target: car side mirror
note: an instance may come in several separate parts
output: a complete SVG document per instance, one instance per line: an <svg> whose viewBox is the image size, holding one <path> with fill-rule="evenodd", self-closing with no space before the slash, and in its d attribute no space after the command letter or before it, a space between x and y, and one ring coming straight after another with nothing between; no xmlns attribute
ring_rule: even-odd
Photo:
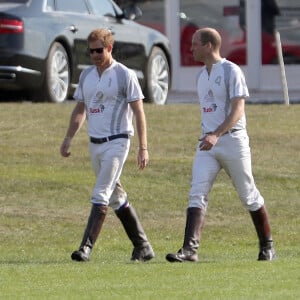
<svg viewBox="0 0 300 300"><path fill-rule="evenodd" d="M134 4L128 4L123 10L124 15L126 19L133 20L139 19L142 16L142 12L140 8Z"/></svg>

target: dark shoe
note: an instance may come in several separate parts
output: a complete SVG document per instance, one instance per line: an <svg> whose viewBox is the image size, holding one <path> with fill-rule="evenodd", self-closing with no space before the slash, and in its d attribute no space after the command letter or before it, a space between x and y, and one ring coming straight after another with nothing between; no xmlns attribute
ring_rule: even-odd
<svg viewBox="0 0 300 300"><path fill-rule="evenodd" d="M184 261L194 262L198 261L197 251L199 247L200 240L203 227L204 224L205 212L204 210L196 207L188 207L187 212L186 222L184 240L182 248L176 253L170 253L166 255L166 260L170 262L186 262Z"/></svg>
<svg viewBox="0 0 300 300"><path fill-rule="evenodd" d="M134 249L132 253L131 261L146 261L150 260L155 257L154 252L148 240L141 223L136 213L135 209L131 206L127 206L115 211L116 215L120 220L127 234L133 245Z"/></svg>
<svg viewBox="0 0 300 300"><path fill-rule="evenodd" d="M108 208L107 206L97 205L93 204L91 210L87 225L84 233L83 238L78 250L74 251L71 255L72 260L79 261L88 261L90 257L92 249L95 243L100 232L107 213Z"/></svg>
<svg viewBox="0 0 300 300"><path fill-rule="evenodd" d="M273 246L273 242L268 242L268 244L264 246L260 247L260 251L258 257L258 261L271 261L275 259L276 259L276 257L275 250Z"/></svg>
<svg viewBox="0 0 300 300"><path fill-rule="evenodd" d="M185 261L192 262L196 262L198 261L198 257L197 252L193 251L194 250L189 250L182 248L176 253L170 253L166 255L166 260L170 262L187 262Z"/></svg>
<svg viewBox="0 0 300 300"><path fill-rule="evenodd" d="M135 247L132 254L131 261L139 261L143 262L148 261L155 257L154 251L153 250L150 244L147 244L149 245L139 247Z"/></svg>
<svg viewBox="0 0 300 300"><path fill-rule="evenodd" d="M74 251L71 255L72 260L77 261L89 261L90 254L91 252L91 248L87 246L84 246L78 250Z"/></svg>
<svg viewBox="0 0 300 300"><path fill-rule="evenodd" d="M258 260L261 261L270 261L275 259L275 257L276 257L272 239L270 226L269 224L267 211L264 205L261 208L256 211L251 211L250 214L254 224L259 240L259 251Z"/></svg>

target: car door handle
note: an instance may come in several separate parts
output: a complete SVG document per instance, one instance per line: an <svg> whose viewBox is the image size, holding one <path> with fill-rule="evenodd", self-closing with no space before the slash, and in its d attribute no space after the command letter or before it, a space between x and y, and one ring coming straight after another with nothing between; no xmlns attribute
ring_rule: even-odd
<svg viewBox="0 0 300 300"><path fill-rule="evenodd" d="M73 25L72 24L69 28L70 31L74 33L78 32L78 30L79 30L77 26Z"/></svg>

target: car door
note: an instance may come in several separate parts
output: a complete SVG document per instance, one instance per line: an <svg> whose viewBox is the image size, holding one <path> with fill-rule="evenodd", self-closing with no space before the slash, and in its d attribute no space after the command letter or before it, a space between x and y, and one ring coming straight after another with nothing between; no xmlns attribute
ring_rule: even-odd
<svg viewBox="0 0 300 300"><path fill-rule="evenodd" d="M61 22L65 25L65 30L69 31L68 35L72 34L72 50L73 80L73 84L78 82L79 76L82 70L91 64L89 57L87 53L87 37L94 28L98 26L105 26L99 22L95 22L94 17L90 9L85 0L55 0L55 14L56 18L61 18Z"/></svg>

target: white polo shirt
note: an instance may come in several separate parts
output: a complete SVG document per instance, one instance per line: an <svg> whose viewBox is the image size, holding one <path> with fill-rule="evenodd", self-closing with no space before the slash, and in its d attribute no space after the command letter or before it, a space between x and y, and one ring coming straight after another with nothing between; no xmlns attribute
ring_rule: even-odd
<svg viewBox="0 0 300 300"><path fill-rule="evenodd" d="M219 62L213 65L209 75L205 66L202 67L197 77L197 88L201 109L202 118L201 122L202 132L205 133L214 131L219 125L223 123L225 119L229 114L231 110L231 100L238 97L249 97L249 94L244 75L240 67L224 58L222 58ZM238 129L246 129L246 119L244 114L242 117L233 128Z"/></svg>
<svg viewBox="0 0 300 300"><path fill-rule="evenodd" d="M82 72L80 76L79 83L74 94L74 99L85 103L86 109L88 128L88 135L92 137L99 138L105 137L121 133L127 133L132 136L134 132L132 121L133 113L128 103L145 98L144 97L136 75L133 70L114 60L113 62L100 76L96 66L89 67Z"/></svg>

